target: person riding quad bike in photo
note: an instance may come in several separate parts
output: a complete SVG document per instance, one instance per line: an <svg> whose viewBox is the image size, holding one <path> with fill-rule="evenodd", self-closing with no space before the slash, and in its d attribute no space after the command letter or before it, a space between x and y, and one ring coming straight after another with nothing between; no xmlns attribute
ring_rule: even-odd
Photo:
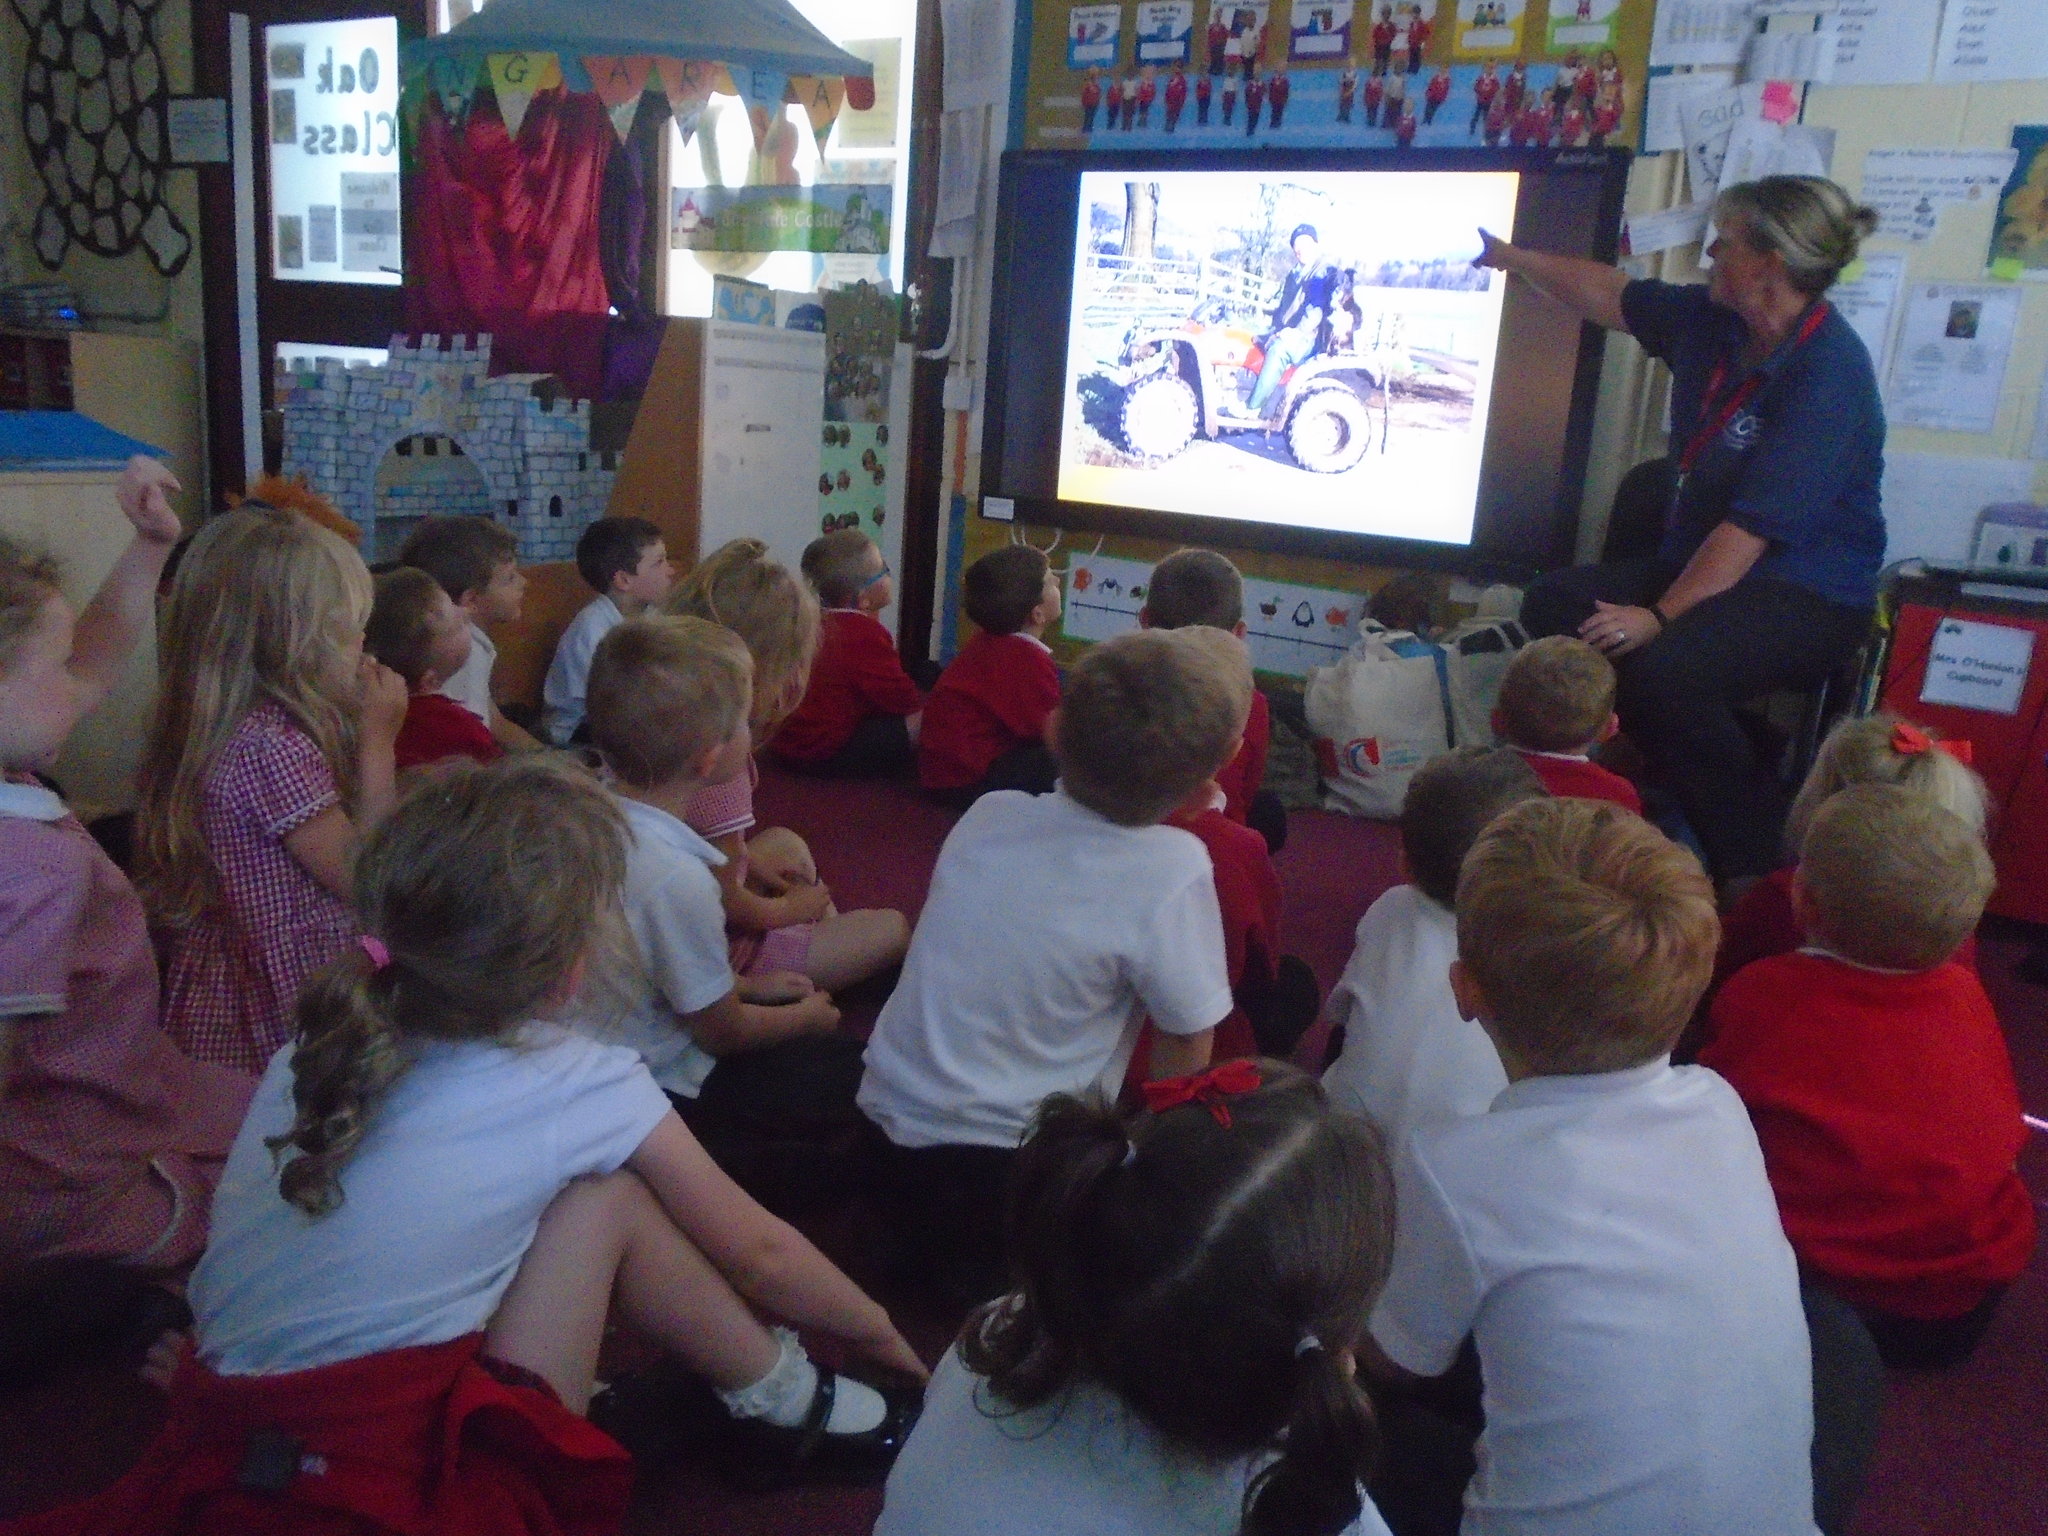
<svg viewBox="0 0 2048 1536"><path fill-rule="evenodd" d="M1297 225L1288 239L1297 265L1286 274L1277 304L1272 313L1272 329L1262 342L1263 359L1257 380L1241 412L1226 409L1224 414L1243 420L1264 420L1269 403L1290 369L1314 356L1331 312L1340 275L1335 265L1322 257L1318 232L1312 224Z"/></svg>

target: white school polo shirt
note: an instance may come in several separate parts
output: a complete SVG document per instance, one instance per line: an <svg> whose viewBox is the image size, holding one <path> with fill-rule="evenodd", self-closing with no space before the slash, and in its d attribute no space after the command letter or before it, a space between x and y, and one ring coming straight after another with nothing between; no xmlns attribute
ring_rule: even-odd
<svg viewBox="0 0 2048 1536"><path fill-rule="evenodd" d="M1183 1036L1212 1028L1233 1008L1211 866L1202 842L1186 831L1162 825L1134 828L1111 823L1058 790L1040 797L1009 790L982 796L946 839L898 985L878 1019L867 1049L858 1105L898 1146L957 1144L1015 1147L1039 1103L1050 1094L1099 1088L1114 1093L1147 1012L1164 1032Z"/></svg>
<svg viewBox="0 0 2048 1536"><path fill-rule="evenodd" d="M1456 915L1412 885L1403 884L1386 891L1359 920L1354 951L1328 1005L1328 1017L1346 1023L1344 1050L1323 1076L1324 1086L1338 1106L1368 1115L1382 1130L1389 1150L1399 1148L1417 1128L1486 1112L1507 1082L1498 1054L1480 1024L1462 1017L1450 988L1448 969L1457 956Z"/></svg>
<svg viewBox="0 0 2048 1536"><path fill-rule="evenodd" d="M599 595L583 608L565 629L550 664L543 688L544 726L550 740L557 746L566 745L584 718L589 670L596 647L606 634L625 620L611 596Z"/></svg>
<svg viewBox="0 0 2048 1536"><path fill-rule="evenodd" d="M1447 1370L1467 1333L1474 1335L1485 1380L1485 1424L1460 1536L1813 1536L1811 1358L1795 1268L1749 1120L1733 1090L1711 1070L1659 1062L1617 1073L1531 1078L1508 1086L1488 1113L1418 1132L1397 1162L1399 1233L1391 1276L1371 1320L1373 1337L1395 1364L1427 1376Z"/></svg>
<svg viewBox="0 0 2048 1536"><path fill-rule="evenodd" d="M711 1006L734 989L720 885L714 870L726 863L725 856L675 815L622 796L616 799L629 827L629 844L622 905L637 953L637 966L624 981L626 1011L609 1035L639 1052L658 1084L669 1092L694 1099L717 1061L682 1024L679 1017Z"/></svg>
<svg viewBox="0 0 2048 1536"><path fill-rule="evenodd" d="M465 661L440 687L439 692L461 704L487 725L491 722L493 706L491 682L497 654L496 646L480 626L470 622L471 648Z"/></svg>

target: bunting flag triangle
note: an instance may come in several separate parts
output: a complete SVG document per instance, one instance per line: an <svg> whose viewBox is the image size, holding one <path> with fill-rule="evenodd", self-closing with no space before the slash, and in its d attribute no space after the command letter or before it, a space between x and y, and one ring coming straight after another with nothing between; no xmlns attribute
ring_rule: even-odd
<svg viewBox="0 0 2048 1536"><path fill-rule="evenodd" d="M558 56L552 53L515 52L489 55L486 60L487 72L508 137L516 139L532 97L540 91L561 87L563 79Z"/></svg>
<svg viewBox="0 0 2048 1536"><path fill-rule="evenodd" d="M584 56L582 61L596 93L605 107L622 142L629 136L638 110L641 95L646 87L655 62L651 56Z"/></svg>
<svg viewBox="0 0 2048 1536"><path fill-rule="evenodd" d="M821 155L837 118L845 103L847 94L845 82L842 77L793 75L789 79L789 95L804 109Z"/></svg>
<svg viewBox="0 0 2048 1536"><path fill-rule="evenodd" d="M430 75L432 89L439 98L445 113L452 117L459 117L465 112L469 99L474 92L476 75L474 59L444 55L433 59Z"/></svg>
<svg viewBox="0 0 2048 1536"><path fill-rule="evenodd" d="M768 128L781 113L786 97L788 78L784 72L769 69L755 68L728 71L735 89L747 110L757 155L765 150Z"/></svg>
<svg viewBox="0 0 2048 1536"><path fill-rule="evenodd" d="M688 145L696 131L709 98L715 89L731 83L723 66L709 61L663 58L655 60L655 69L672 112L684 146Z"/></svg>

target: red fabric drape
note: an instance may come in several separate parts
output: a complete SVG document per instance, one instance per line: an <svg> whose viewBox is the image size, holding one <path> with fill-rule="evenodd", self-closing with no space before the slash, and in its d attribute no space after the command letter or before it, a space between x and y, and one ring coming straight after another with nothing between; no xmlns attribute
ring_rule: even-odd
<svg viewBox="0 0 2048 1536"><path fill-rule="evenodd" d="M594 94L551 90L532 98L516 141L508 135L499 114L482 106L451 119L431 93L419 118L412 268L407 289L407 321L414 333L493 334L493 371L559 373L577 398L594 398L601 388L609 296L600 258L598 227L604 168L618 141L602 103Z"/></svg>

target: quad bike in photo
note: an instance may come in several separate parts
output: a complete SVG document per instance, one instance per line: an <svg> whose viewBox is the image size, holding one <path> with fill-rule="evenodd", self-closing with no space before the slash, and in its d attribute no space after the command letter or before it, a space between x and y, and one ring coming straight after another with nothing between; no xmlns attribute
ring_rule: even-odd
<svg viewBox="0 0 2048 1536"><path fill-rule="evenodd" d="M1126 341L1117 376L1122 387L1121 434L1125 451L1154 463L1181 454L1197 437L1219 440L1230 433L1278 433L1300 468L1319 474L1340 474L1360 464L1372 446L1376 419L1380 452L1386 449L1395 356L1355 352L1319 352L1288 370L1263 414L1253 414L1245 405L1265 355L1255 335L1247 329L1189 321L1176 328L1134 332Z"/></svg>

